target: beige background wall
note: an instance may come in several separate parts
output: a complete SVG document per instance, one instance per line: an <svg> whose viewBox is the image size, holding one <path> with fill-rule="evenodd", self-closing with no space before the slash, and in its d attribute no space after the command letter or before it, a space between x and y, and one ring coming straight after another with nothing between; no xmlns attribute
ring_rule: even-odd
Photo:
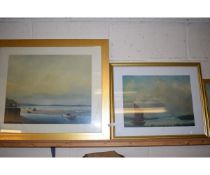
<svg viewBox="0 0 210 175"><path fill-rule="evenodd" d="M105 39L109 39L110 43L110 62L125 60L130 61L201 61L203 78L210 78L210 19L127 19L98 19L91 19L61 18L59 19L0 19L0 39L57 39L67 38L76 39L91 39L95 38ZM184 146L162 147L108 148L60 148L56 149L56 155L64 157L80 157L87 153L99 151L114 150L128 157L152 157L156 156L167 157L183 157L210 157L210 146L206 145L204 146ZM50 157L51 153L49 148L0 148L0 157Z"/></svg>

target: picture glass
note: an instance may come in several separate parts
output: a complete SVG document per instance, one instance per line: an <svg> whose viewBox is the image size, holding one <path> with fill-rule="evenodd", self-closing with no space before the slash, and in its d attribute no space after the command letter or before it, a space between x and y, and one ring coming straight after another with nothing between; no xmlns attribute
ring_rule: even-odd
<svg viewBox="0 0 210 175"><path fill-rule="evenodd" d="M114 133L115 137L130 137L153 136L163 136L194 135L203 135L205 131L204 128L204 112L202 100L202 93L200 85L200 77L198 67L198 65L190 65L184 66L183 64L172 66L162 64L154 66L148 64L148 66L141 66L141 64L125 66L114 64L113 67L113 109L114 113L113 115L115 124Z"/></svg>
<svg viewBox="0 0 210 175"><path fill-rule="evenodd" d="M1 79L0 83L1 87L0 92L2 95L0 102L0 132L6 132L35 133L100 133L102 130L102 99L101 95L102 89L101 83L102 69L101 47L29 47L1 48L0 73Z"/></svg>
<svg viewBox="0 0 210 175"><path fill-rule="evenodd" d="M195 124L193 111L191 90L190 83L190 76L123 76L123 97L124 119L124 127L162 127L185 126L194 126Z"/></svg>
<svg viewBox="0 0 210 175"><path fill-rule="evenodd" d="M13 55L9 57L6 94L6 98L4 122L14 124L14 123L33 124L86 124L91 123L91 55Z"/></svg>

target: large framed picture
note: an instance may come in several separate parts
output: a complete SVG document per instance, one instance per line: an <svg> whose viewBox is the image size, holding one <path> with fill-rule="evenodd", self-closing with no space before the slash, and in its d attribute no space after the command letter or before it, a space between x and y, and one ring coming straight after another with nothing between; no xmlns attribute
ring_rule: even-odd
<svg viewBox="0 0 210 175"><path fill-rule="evenodd" d="M108 51L108 40L92 39L58 39L44 40L0 40L0 92L1 96L0 101L0 140L92 140L109 139L110 135L108 126L109 122L109 74Z"/></svg>
<svg viewBox="0 0 210 175"><path fill-rule="evenodd" d="M210 115L210 79L204 79L204 83L205 95L206 109L206 111L208 118L209 119ZM209 122L210 122L209 120L208 119ZM210 126L210 123L209 124Z"/></svg>
<svg viewBox="0 0 210 175"><path fill-rule="evenodd" d="M111 73L111 107L112 131L112 139L129 138L143 138L152 137L157 138L161 137L165 138L184 137L198 137L207 135L207 118L205 114L201 70L199 63L113 63L110 65Z"/></svg>

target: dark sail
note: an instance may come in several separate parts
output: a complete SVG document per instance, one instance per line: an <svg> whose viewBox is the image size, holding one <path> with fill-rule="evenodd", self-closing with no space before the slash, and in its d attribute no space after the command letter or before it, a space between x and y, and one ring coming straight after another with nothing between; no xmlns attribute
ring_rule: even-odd
<svg viewBox="0 0 210 175"><path fill-rule="evenodd" d="M134 119L133 124L137 126L143 126L145 124L144 117L144 113L142 112L135 112L134 114ZM134 102L133 109L134 107L134 112L136 110L135 109L139 109L140 107L136 104Z"/></svg>

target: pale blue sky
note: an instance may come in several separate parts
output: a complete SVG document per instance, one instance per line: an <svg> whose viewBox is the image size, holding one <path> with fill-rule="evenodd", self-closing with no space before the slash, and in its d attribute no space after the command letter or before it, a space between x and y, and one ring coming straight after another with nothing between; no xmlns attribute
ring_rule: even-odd
<svg viewBox="0 0 210 175"><path fill-rule="evenodd" d="M7 97L15 100L20 103L45 104L82 104L91 105L91 55L14 55L9 58L8 74L7 87Z"/></svg>

